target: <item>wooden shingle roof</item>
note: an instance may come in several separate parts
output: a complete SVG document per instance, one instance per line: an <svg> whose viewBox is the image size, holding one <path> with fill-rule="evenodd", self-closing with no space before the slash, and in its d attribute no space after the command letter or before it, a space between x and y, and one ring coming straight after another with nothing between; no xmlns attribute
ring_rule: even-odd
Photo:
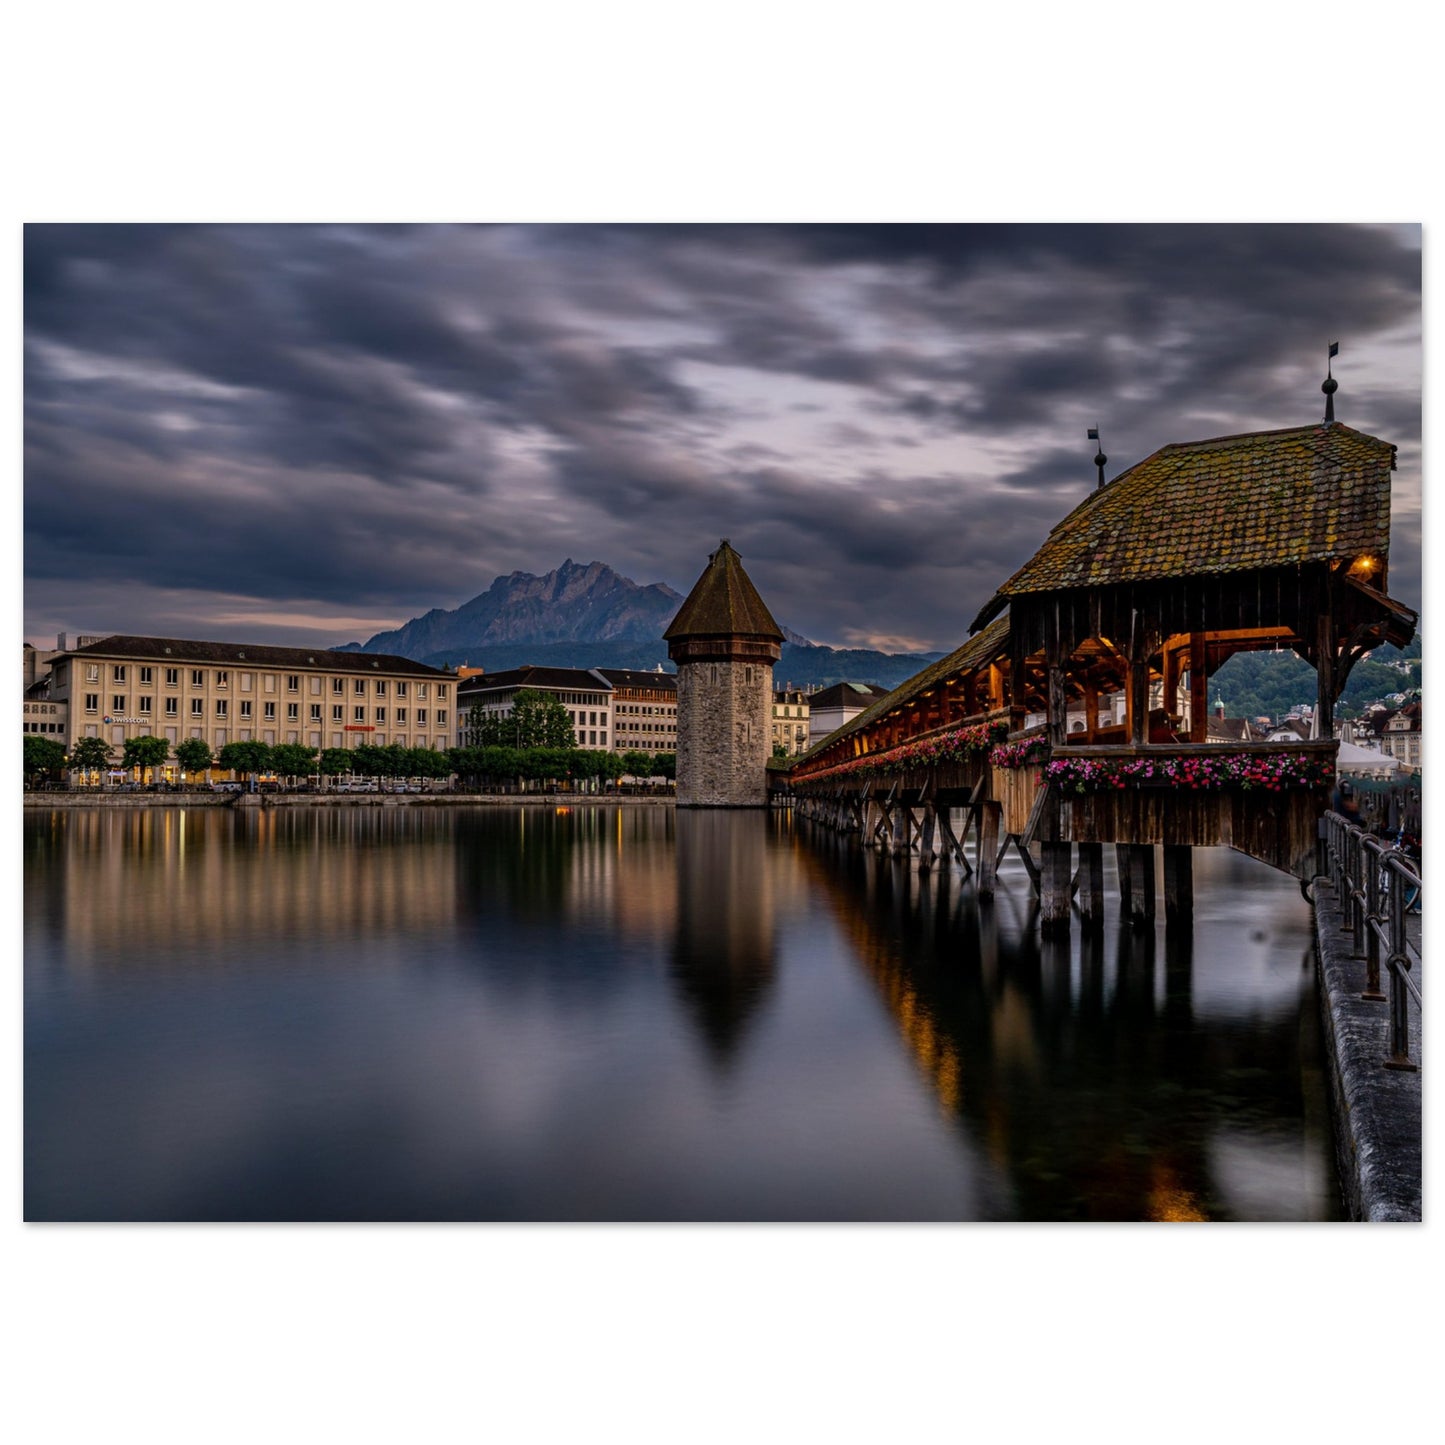
<svg viewBox="0 0 1445 1445"><path fill-rule="evenodd" d="M1331 421L1302 427L1165 446L1090 495L1053 529L1039 551L1003 585L973 623L975 630L999 613L1010 598L1024 594L1286 566L1368 555L1384 560L1389 546L1390 478L1395 449L1389 443Z"/></svg>
<svg viewBox="0 0 1445 1445"><path fill-rule="evenodd" d="M765 638L782 644L784 636L742 566L740 556L724 538L716 551L710 555L709 563L664 633L664 640L673 641L692 636Z"/></svg>
<svg viewBox="0 0 1445 1445"><path fill-rule="evenodd" d="M844 739L864 730L897 707L955 676L977 671L1007 653L1010 629L1008 619L1000 617L949 655L933 663L876 701L871 706L836 730L824 736L792 762L795 764L818 757Z"/></svg>

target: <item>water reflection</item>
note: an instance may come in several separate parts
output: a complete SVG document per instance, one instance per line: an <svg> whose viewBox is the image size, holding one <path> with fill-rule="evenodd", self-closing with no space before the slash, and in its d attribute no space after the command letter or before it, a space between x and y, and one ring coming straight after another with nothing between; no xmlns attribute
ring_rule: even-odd
<svg viewBox="0 0 1445 1445"><path fill-rule="evenodd" d="M574 805L560 808L67 811L25 817L25 1189L29 1219L994 1219L1311 1218L1335 1214L1303 910L1293 886L1228 855L1200 857L1194 933L1182 939L1127 928L1043 943L1021 868L986 902L948 870L927 877L782 816Z"/></svg>
<svg viewBox="0 0 1445 1445"><path fill-rule="evenodd" d="M821 838L808 854L813 881L830 902L860 963L873 978L911 1052L945 1108L984 1148L996 1171L1010 1183L1009 1217L1040 1220L1098 1220L1339 1217L1319 1096L1318 1028L1312 974L1297 965L1307 923L1290 883L1235 855L1198 853L1196 866L1206 902L1194 929L1075 931L1071 938L1040 938L1022 870L995 900L982 900L949 871L921 877L904 863ZM1195 972L1201 949L1218 988L1239 990L1230 1009L1197 1008ZM1274 1184L1261 1188L1241 1161L1254 1152ZM1273 987L1250 989L1262 955Z"/></svg>

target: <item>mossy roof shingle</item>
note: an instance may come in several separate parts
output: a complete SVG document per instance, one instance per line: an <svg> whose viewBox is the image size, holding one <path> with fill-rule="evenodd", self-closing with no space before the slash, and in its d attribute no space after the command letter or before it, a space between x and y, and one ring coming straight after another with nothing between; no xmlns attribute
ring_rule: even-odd
<svg viewBox="0 0 1445 1445"><path fill-rule="evenodd" d="M1389 545L1390 481L1394 450L1390 444L1335 422L1166 446L1094 492L1055 527L1037 553L1001 586L973 624L976 628L998 613L1009 598L1029 593L1285 566L1367 554L1385 558Z"/></svg>
<svg viewBox="0 0 1445 1445"><path fill-rule="evenodd" d="M725 538L709 559L709 563L664 633L664 639L671 641L690 636L741 636L772 639L781 644L783 634L743 568L738 554Z"/></svg>

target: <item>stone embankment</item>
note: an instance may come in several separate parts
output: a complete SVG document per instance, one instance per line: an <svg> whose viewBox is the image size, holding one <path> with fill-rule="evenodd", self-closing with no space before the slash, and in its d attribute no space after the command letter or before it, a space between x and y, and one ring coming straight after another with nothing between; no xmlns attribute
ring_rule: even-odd
<svg viewBox="0 0 1445 1445"><path fill-rule="evenodd" d="M160 794L94 794L51 792L25 793L24 806L29 809L118 808L319 808L365 808L482 806L565 806L615 804L653 807L674 805L674 795L587 794L583 793L474 794L466 793L409 794L237 794L196 792Z"/></svg>
<svg viewBox="0 0 1445 1445"><path fill-rule="evenodd" d="M1329 883L1323 877L1314 883L1316 941L1337 1158L1345 1200L1353 1219L1365 1221L1418 1221L1422 1220L1422 1073L1384 1067L1388 1046L1388 1004L1361 998L1366 988L1366 959L1353 953L1353 940ZM1420 1015L1412 1009L1409 1057L1423 1068ZM1389 977L1382 968L1382 990L1388 993Z"/></svg>

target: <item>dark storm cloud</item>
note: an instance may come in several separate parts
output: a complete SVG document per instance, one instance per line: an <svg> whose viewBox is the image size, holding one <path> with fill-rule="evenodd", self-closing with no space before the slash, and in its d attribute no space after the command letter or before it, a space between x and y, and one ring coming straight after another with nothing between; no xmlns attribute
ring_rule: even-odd
<svg viewBox="0 0 1445 1445"><path fill-rule="evenodd" d="M874 634L954 646L967 619L1094 482L1086 425L1103 425L1111 476L1167 442L1314 418L1327 340L1342 340L1340 418L1401 444L1394 591L1418 599L1420 257L1417 234L1358 226L34 227L25 230L26 567L33 612L67 626L146 630L148 595L187 596L202 634L210 595L249 599L258 618L278 599L317 616L404 618L475 595L500 571L551 569L567 555L603 559L640 581L688 587L720 534L742 541L777 615L823 641ZM62 615L79 557L116 615Z"/></svg>

